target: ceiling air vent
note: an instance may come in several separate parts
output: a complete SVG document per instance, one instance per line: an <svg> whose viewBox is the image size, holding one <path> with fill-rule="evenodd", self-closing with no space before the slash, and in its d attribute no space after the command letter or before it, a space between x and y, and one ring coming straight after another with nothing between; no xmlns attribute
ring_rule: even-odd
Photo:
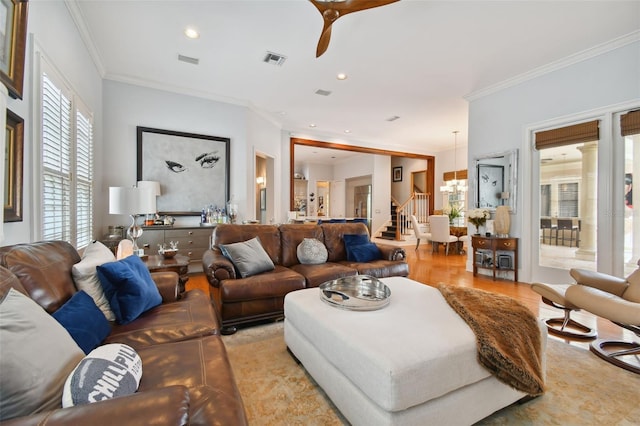
<svg viewBox="0 0 640 426"><path fill-rule="evenodd" d="M199 59L178 54L178 60L184 62L196 65L200 64L199 63Z"/></svg>
<svg viewBox="0 0 640 426"><path fill-rule="evenodd" d="M393 116L388 118L387 117L386 121L391 122L392 122L400 118L399 116Z"/></svg>
<svg viewBox="0 0 640 426"><path fill-rule="evenodd" d="M271 52L267 52L267 53L263 60L266 63L274 65L281 66L285 62L287 58L283 55Z"/></svg>
<svg viewBox="0 0 640 426"><path fill-rule="evenodd" d="M322 96L329 96L332 92L328 90L318 89L315 93Z"/></svg>

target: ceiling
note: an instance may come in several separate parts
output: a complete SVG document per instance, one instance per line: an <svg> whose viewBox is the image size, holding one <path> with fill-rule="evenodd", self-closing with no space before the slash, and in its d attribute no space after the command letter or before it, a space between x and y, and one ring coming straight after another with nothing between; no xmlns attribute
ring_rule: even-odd
<svg viewBox="0 0 640 426"><path fill-rule="evenodd" d="M317 59L315 53L323 22L318 10L308 0L117 0L66 0L97 64L107 79L158 88L250 107L296 136L395 150L430 154L453 148L453 130L459 130L458 147L467 145L468 104L464 96L486 90L535 70L640 29L640 1L444 1L404 0L385 6L349 14L335 21L328 51ZM268 51L286 56L286 61L280 66L263 62ZM197 40L188 39L182 32L189 25L201 33ZM199 65L178 61L178 54L199 59ZM317 89L332 91L328 97L316 94ZM335 77L339 71L349 76L341 81Z"/></svg>

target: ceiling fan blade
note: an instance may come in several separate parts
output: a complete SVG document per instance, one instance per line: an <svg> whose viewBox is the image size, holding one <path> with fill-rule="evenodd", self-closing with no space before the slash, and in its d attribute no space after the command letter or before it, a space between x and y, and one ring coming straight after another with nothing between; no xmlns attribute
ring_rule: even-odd
<svg viewBox="0 0 640 426"><path fill-rule="evenodd" d="M331 35L331 26L337 19L349 13L382 6L399 1L400 0L344 0L346 1L309 0L318 10L322 15L324 23L323 28L316 52L316 57L320 56L327 50Z"/></svg>
<svg viewBox="0 0 640 426"><path fill-rule="evenodd" d="M325 24L318 43L316 53L316 58L321 56L327 49L330 41L331 33L331 23L327 23L325 20Z"/></svg>

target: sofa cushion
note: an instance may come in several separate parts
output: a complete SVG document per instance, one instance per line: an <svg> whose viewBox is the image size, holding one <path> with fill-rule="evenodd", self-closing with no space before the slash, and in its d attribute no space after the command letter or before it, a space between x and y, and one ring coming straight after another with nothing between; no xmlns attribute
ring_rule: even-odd
<svg viewBox="0 0 640 426"><path fill-rule="evenodd" d="M262 246L258 237L255 237L247 241L229 244L220 244L219 246L222 252L234 265L243 279L260 273L270 271L274 269L274 264Z"/></svg>
<svg viewBox="0 0 640 426"><path fill-rule="evenodd" d="M134 320L142 313L162 303L161 296L147 268L138 256L132 255L127 258L97 266L97 271L106 296L119 324L127 324Z"/></svg>
<svg viewBox="0 0 640 426"><path fill-rule="evenodd" d="M313 238L304 238L297 248L297 256L300 263L312 265L322 264L326 262L328 255L327 249L321 241Z"/></svg>
<svg viewBox="0 0 640 426"><path fill-rule="evenodd" d="M344 239L344 235L356 235L360 236L352 238L362 238L361 242L369 242L369 232L367 226L362 223L356 223L334 224L328 223L330 224L322 224L321 226L323 233L324 243L328 252L328 262L337 262L347 260L346 243Z"/></svg>
<svg viewBox="0 0 640 426"><path fill-rule="evenodd" d="M123 344L109 344L98 347L90 352L85 358L81 360L65 381L62 399L63 408L111 399L117 397L131 395L137 391L142 374L142 363L140 357L133 348Z"/></svg>
<svg viewBox="0 0 640 426"><path fill-rule="evenodd" d="M175 302L161 304L140 315L134 322L127 324L114 324L111 333L104 343L124 343L137 350L143 347L153 345L190 339L206 335L215 334L219 327L219 323L208 295L198 289L193 289L182 294L181 299Z"/></svg>
<svg viewBox="0 0 640 426"><path fill-rule="evenodd" d="M0 263L12 272L19 280L31 299L41 306L49 313L53 313L75 294L77 290L71 272L73 265L81 260L75 248L66 241L44 241L46 242L27 243L10 246L0 247Z"/></svg>
<svg viewBox="0 0 640 426"><path fill-rule="evenodd" d="M81 261L73 265L72 269L73 279L78 290L84 290L88 295L92 297L95 303L109 321L115 321L115 316L103 291L102 286L98 277L96 267L105 263L115 261L116 259L113 253L103 244L98 241L94 241L87 246L83 253Z"/></svg>
<svg viewBox="0 0 640 426"><path fill-rule="evenodd" d="M300 264L292 266L291 269L305 277L306 281L306 287L316 287L325 282L339 278L356 275L357 271L355 268L331 262L327 262L319 265L308 265Z"/></svg>
<svg viewBox="0 0 640 426"><path fill-rule="evenodd" d="M52 315L68 332L81 349L87 354L100 345L109 333L111 328L108 321L89 295L83 291L79 291L74 296Z"/></svg>
<svg viewBox="0 0 640 426"><path fill-rule="evenodd" d="M32 300L14 289L10 289L0 304L0 384L1 395L0 402L0 420L60 408L64 384L67 377L84 355L82 351L63 327Z"/></svg>
<svg viewBox="0 0 640 426"><path fill-rule="evenodd" d="M310 238L318 240L324 244L324 238L322 228L316 225L302 224L283 224L279 226L281 241L281 266L290 267L301 263L299 260L297 252L298 246L302 243L305 238Z"/></svg>

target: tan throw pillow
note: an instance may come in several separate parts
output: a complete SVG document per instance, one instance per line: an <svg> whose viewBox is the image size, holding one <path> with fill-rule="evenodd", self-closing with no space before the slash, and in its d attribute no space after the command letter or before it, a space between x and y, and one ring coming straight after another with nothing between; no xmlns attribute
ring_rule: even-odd
<svg viewBox="0 0 640 426"><path fill-rule="evenodd" d="M61 407L64 384L68 376L84 356L83 352L73 340L67 331L52 317L31 299L12 288L0 304L0 373L0 421L54 409Z"/></svg>
<svg viewBox="0 0 640 426"><path fill-rule="evenodd" d="M97 241L88 245L83 254L82 260L72 267L72 273L74 281L78 290L84 290L88 295L92 297L95 303L109 321L115 321L115 316L103 291L102 286L97 274L96 267L108 262L112 262L116 260L114 254L104 245Z"/></svg>

